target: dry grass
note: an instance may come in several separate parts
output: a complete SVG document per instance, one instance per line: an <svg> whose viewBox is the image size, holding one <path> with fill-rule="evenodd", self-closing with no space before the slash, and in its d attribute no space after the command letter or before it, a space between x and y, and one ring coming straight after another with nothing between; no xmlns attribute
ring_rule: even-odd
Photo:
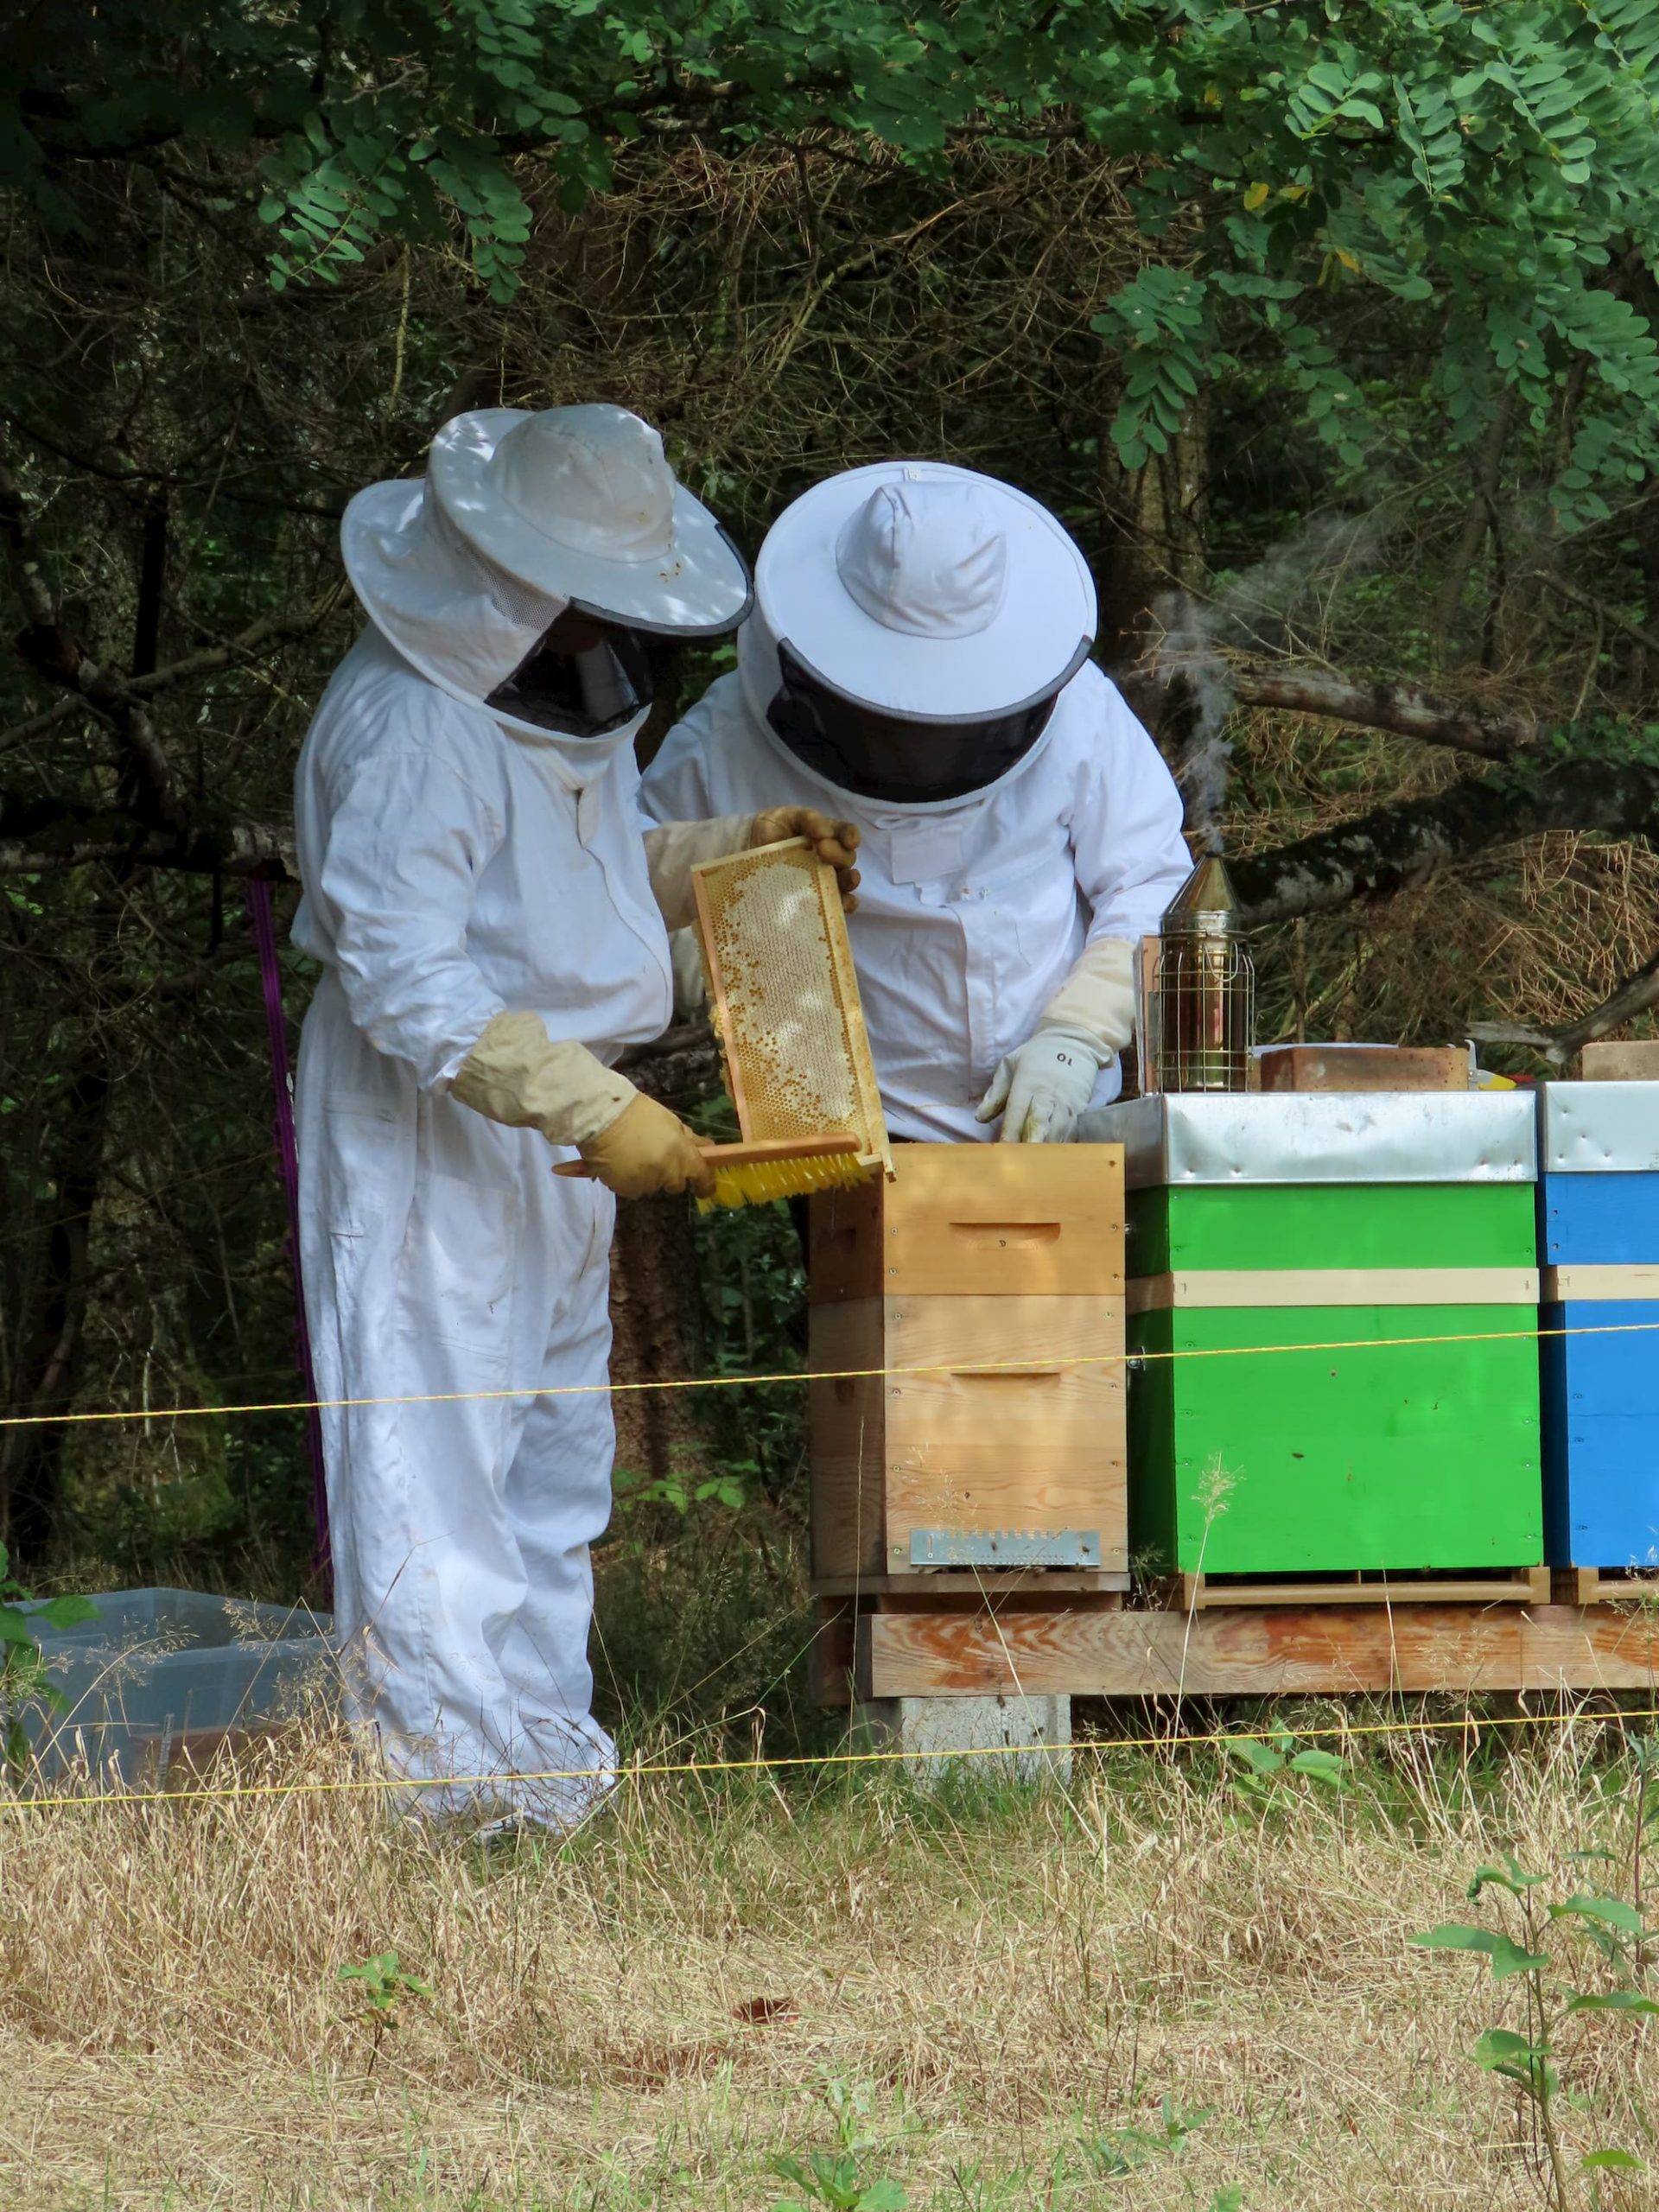
<svg viewBox="0 0 1659 2212"><path fill-rule="evenodd" d="M574 1847L493 1863L391 1829L363 1796L328 1795L7 1818L0 1837L0 2202L15 2212L135 2208L340 2208L767 2207L797 2192L768 2173L774 2155L827 2145L834 2086L868 2096L874 2138L861 2171L901 2180L913 2206L1208 2206L1232 2183L1247 2208L1485 2212L1538 2204L1510 2092L1466 2061L1478 2030L1516 2010L1480 1964L1411 1950L1412 1933L1463 1914L1470 1872L1503 1847L1554 1869L1577 1849L1629 1850L1631 1813L1599 1727L1588 1722L1504 1749L1484 1775L1418 1746L1361 1769L1342 1793L1298 1782L1263 1813L1238 1795L1209 1757L1083 1765L1069 1794L918 1799L884 1776L785 1795L768 1783L645 1782ZM1659 2050L1652 2026L1591 2017L1563 2047L1575 2142L1649 2148ZM362 1993L337 1969L391 1948L430 1985L376 2046ZM1160 2098L1214 2111L1182 2145L1113 2177L1113 2131L1155 2126ZM350 1773L338 1742L303 1730L270 1755L279 1777L328 1780ZM1616 2176L1600 2203L1619 2212L1654 2201Z"/></svg>

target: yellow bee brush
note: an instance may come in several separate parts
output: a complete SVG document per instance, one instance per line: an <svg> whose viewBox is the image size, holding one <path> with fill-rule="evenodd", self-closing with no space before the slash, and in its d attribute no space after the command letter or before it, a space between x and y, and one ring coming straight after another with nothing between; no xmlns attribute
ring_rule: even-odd
<svg viewBox="0 0 1659 2212"><path fill-rule="evenodd" d="M857 1137L843 1135L704 1146L702 1149L715 1175L713 1195L698 1200L700 1211L737 1207L860 1183L873 1171L859 1156ZM553 1173L568 1178L591 1177L592 1170L581 1160L556 1165Z"/></svg>

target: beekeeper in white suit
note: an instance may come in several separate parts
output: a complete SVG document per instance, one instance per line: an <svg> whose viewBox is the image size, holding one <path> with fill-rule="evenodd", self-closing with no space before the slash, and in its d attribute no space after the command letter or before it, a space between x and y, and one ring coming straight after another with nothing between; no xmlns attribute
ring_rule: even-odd
<svg viewBox="0 0 1659 2212"><path fill-rule="evenodd" d="M434 440L424 480L375 484L352 500L341 528L345 566L370 623L330 682L303 747L296 778L296 839L304 892L294 940L325 969L303 1029L297 1085L304 1278L318 1382L323 1412L338 1622L353 1715L374 1726L393 1771L417 1782L411 1803L569 1821L595 1800L613 1747L590 1715L588 1546L608 1519L613 1430L607 1386L608 1254L614 1198L708 1184L692 1133L613 1069L620 1049L661 1032L671 1013L667 926L689 919L691 862L804 829L846 872L851 857L827 824L790 810L641 838L632 741L650 702L642 634L695 638L729 632L750 601L746 566L707 511L673 480L656 431L620 408L597 405L463 415ZM556 1147L575 1148L596 1180L555 1178Z"/></svg>
<svg viewBox="0 0 1659 2212"><path fill-rule="evenodd" d="M1133 1034L1133 952L1189 873L1179 792L1150 739L1089 655L1096 598L1083 555L1053 516L1006 483L945 463L897 462L859 468L817 485L785 510L766 538L755 567L756 606L739 637L738 664L671 733L644 779L644 805L660 823L744 809L764 791L843 813L859 828L861 887L852 940L874 1062L892 1132L917 1140L1063 1141L1084 1110L1117 1094L1117 1055Z"/></svg>

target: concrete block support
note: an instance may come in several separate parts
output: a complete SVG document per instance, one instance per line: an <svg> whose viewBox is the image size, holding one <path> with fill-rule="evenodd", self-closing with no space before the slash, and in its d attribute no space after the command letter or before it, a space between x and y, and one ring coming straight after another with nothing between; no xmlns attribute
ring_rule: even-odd
<svg viewBox="0 0 1659 2212"><path fill-rule="evenodd" d="M978 1696L897 1697L868 1700L854 1705L849 1733L850 1748L899 1751L906 1774L922 1787L937 1787L947 1774L1029 1784L1070 1782L1071 1766L1071 1751L1046 1751L1041 1747L1071 1741L1071 1698L1065 1694ZM972 1752L971 1758L952 1758L952 1752Z"/></svg>

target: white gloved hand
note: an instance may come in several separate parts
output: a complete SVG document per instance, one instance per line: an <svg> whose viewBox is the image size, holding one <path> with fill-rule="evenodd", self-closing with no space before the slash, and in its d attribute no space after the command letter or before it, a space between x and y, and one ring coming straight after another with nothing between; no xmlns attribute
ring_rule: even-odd
<svg viewBox="0 0 1659 2212"><path fill-rule="evenodd" d="M977 1109L976 1118L982 1124L1003 1116L999 1141L1032 1143L1067 1141L1092 1096L1103 1060L1095 1043L1077 1033L1058 1028L1039 1027L1025 1045L1001 1062Z"/></svg>

